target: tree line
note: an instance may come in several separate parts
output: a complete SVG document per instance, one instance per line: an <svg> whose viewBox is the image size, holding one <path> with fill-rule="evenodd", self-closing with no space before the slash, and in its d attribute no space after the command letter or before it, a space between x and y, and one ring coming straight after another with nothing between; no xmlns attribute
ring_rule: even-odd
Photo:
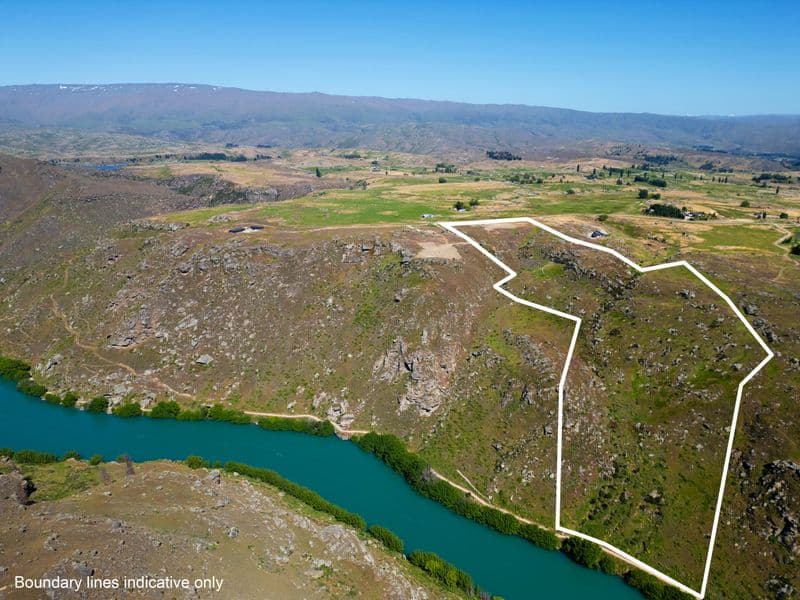
<svg viewBox="0 0 800 600"><path fill-rule="evenodd" d="M512 153L508 151L487 150L486 155L489 159L496 160L512 161L521 160L521 156Z"/></svg>

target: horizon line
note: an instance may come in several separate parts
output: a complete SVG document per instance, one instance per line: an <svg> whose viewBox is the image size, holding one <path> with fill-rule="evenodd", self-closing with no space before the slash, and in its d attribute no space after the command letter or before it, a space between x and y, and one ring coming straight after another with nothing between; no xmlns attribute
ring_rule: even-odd
<svg viewBox="0 0 800 600"><path fill-rule="evenodd" d="M704 119L734 119L768 117L800 118L800 112L794 113L771 112L763 113L730 114L712 113L697 114L685 113L663 113L648 111L637 111L589 110L576 108L514 102L476 102L438 98L400 97L360 94L353 95L327 92L315 90L311 91L280 91L269 89L257 89L231 85L220 85L208 83L168 81L159 82L153 81L138 81L140 82L72 83L63 82L11 83L1 83L0 89L20 87L53 87L57 86L80 87L127 86L178 86L215 88L247 92L292 95L318 95L339 98L366 99L394 101L411 101L444 104L457 104L478 107L521 108L555 110L600 115L626 115L659 116L674 118Z"/></svg>

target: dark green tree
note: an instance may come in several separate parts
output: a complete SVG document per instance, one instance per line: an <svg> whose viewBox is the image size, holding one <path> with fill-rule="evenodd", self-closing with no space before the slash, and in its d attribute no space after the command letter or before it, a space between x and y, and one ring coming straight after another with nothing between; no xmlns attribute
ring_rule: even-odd
<svg viewBox="0 0 800 600"><path fill-rule="evenodd" d="M577 563L590 568L597 568L603 555L602 549L596 544L580 538L573 537L565 540L561 546L562 551L570 558Z"/></svg>
<svg viewBox="0 0 800 600"><path fill-rule="evenodd" d="M71 391L67 391L64 395L61 401L61 404L66 407L74 407L78 399L78 395Z"/></svg>
<svg viewBox="0 0 800 600"><path fill-rule="evenodd" d="M91 399L86 408L87 412L100 413L106 412L108 407L108 399L104 397L101 396Z"/></svg>
<svg viewBox="0 0 800 600"><path fill-rule="evenodd" d="M151 418L176 418L180 412L180 405L174 401L159 401L153 408L150 413Z"/></svg>
<svg viewBox="0 0 800 600"><path fill-rule="evenodd" d="M142 411L140 405L135 402L126 402L115 407L112 412L116 416L128 418L133 417L137 417L142 415Z"/></svg>

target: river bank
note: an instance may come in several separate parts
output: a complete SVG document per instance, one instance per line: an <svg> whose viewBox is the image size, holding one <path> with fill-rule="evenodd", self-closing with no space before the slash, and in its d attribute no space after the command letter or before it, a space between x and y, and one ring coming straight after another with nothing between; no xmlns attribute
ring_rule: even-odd
<svg viewBox="0 0 800 600"><path fill-rule="evenodd" d="M520 538L501 534L455 514L441 505L414 492L401 477L355 445L335 438L304 435L294 432L264 431L254 426L210 421L177 421L169 419L117 418L57 406L20 393L9 381L0 382L0 397L5 417L0 422L0 445L18 448L32 447L59 455L73 449L85 456L100 454L111 457L127 454L135 461L162 459L182 460L189 455L201 455L211 461L235 461L274 470L288 479L313 490L329 501L362 516L370 523L380 523L401 536L408 550L422 549L435 552L445 560L471 575L478 585L510 600L530 597L531 590L537 590L542 597L556 597L576 600L587 597L636 598L640 595L620 579L578 566L561 553L542 550Z"/></svg>

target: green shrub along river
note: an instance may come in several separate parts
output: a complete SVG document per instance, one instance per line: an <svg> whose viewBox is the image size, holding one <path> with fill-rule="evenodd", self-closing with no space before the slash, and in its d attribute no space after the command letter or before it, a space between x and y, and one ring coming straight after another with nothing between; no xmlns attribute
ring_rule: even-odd
<svg viewBox="0 0 800 600"><path fill-rule="evenodd" d="M468 581L507 600L533 598L583 599L587 598L632 599L642 596L620 578L580 566L562 554L535 546L553 546L558 542L548 531L521 525L498 512L468 502L443 483L418 484L414 474L426 466L394 437L370 434L361 438L359 445L330 436L329 425L311 424L308 431L297 424L268 419L258 425L237 423L236 415L199 415L182 419L173 406L162 407L155 418L144 417L123 418L66 407L21 392L10 380L0 380L0 403L4 409L0 425L0 447L35 450L60 456L73 449L85 457L96 455L111 457L126 454L136 461L163 459L183 460L193 454L196 461L229 462L227 468L286 489L308 503L362 530L369 524L368 533L390 547L404 549L410 560L441 580L463 588ZM640 576L630 580L652 598L672 597L671 590ZM44 392L23 384L24 392ZM17 376L18 366L5 367Z"/></svg>

